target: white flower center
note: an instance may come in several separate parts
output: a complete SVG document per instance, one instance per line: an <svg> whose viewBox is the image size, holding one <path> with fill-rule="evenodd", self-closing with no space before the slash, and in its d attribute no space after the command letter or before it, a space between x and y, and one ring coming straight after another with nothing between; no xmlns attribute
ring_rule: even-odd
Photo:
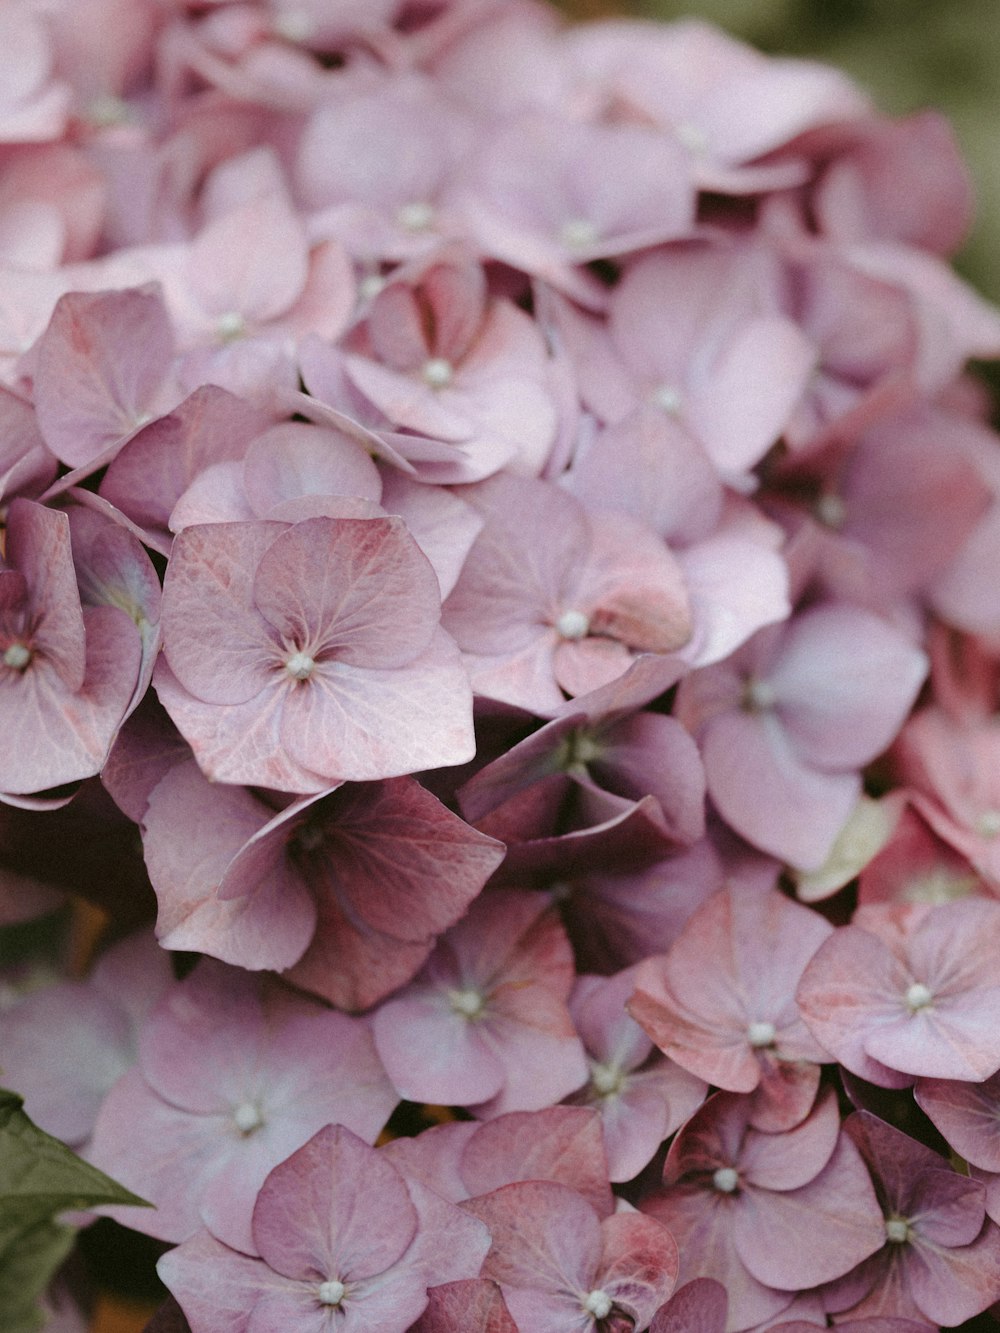
<svg viewBox="0 0 1000 1333"><path fill-rule="evenodd" d="M560 236L562 243L569 249L585 249L593 246L599 240L599 233L593 223L586 219L580 218L574 218L566 221L561 229Z"/></svg>
<svg viewBox="0 0 1000 1333"><path fill-rule="evenodd" d="M994 809L987 809L980 814L975 824L975 829L979 836L985 839L993 839L1000 836L1000 810Z"/></svg>
<svg viewBox="0 0 1000 1333"><path fill-rule="evenodd" d="M720 1167L713 1173L713 1184L716 1190L723 1193L732 1193L737 1190L739 1181L738 1171L731 1167Z"/></svg>
<svg viewBox="0 0 1000 1333"><path fill-rule="evenodd" d="M772 685L766 681L751 677L745 682L742 703L744 711L755 713L765 712L773 708L776 701L776 694Z"/></svg>
<svg viewBox="0 0 1000 1333"><path fill-rule="evenodd" d="M454 369L450 361L444 358L432 357L425 362L422 368L421 373L424 380L431 388L436 389L444 388L451 384L454 373Z"/></svg>
<svg viewBox="0 0 1000 1333"><path fill-rule="evenodd" d="M130 111L127 103L122 99L114 95L105 93L98 96L91 100L86 109L86 118L93 127L100 128L110 127L127 123L130 117Z"/></svg>
<svg viewBox="0 0 1000 1333"><path fill-rule="evenodd" d="M285 668L289 675L295 679L301 681L307 680L311 675L315 667L315 661L311 656L301 651L297 651L288 658L285 663Z"/></svg>
<svg viewBox="0 0 1000 1333"><path fill-rule="evenodd" d="M596 1320L601 1320L606 1318L612 1309L613 1301L604 1290L596 1289L588 1294L583 1304L583 1309Z"/></svg>
<svg viewBox="0 0 1000 1333"><path fill-rule="evenodd" d="M708 139L704 132L697 126L689 122L682 122L675 126L675 133L677 138L688 151L697 154L704 154L708 148Z"/></svg>
<svg viewBox="0 0 1000 1333"><path fill-rule="evenodd" d="M32 658L32 651L25 645L15 641L9 645L3 655L3 661L6 666L16 670L23 671L28 665Z"/></svg>
<svg viewBox="0 0 1000 1333"><path fill-rule="evenodd" d="M259 1107L251 1102L244 1102L235 1108L233 1115L233 1121L242 1135L249 1135L262 1126L264 1121Z"/></svg>
<svg viewBox="0 0 1000 1333"><path fill-rule="evenodd" d="M906 1220L898 1217L886 1218L885 1227L887 1241L897 1244L904 1243L909 1240L910 1232L909 1226Z"/></svg>
<svg viewBox="0 0 1000 1333"><path fill-rule="evenodd" d="M343 1298L346 1290L345 1286L340 1280L332 1279L321 1283L317 1293L320 1303L329 1306L337 1306Z"/></svg>
<svg viewBox="0 0 1000 1333"><path fill-rule="evenodd" d="M680 414L683 404L682 395L676 387L668 384L660 384L650 395L651 404L672 415Z"/></svg>
<svg viewBox="0 0 1000 1333"><path fill-rule="evenodd" d="M775 1044L776 1030L772 1023L764 1021L754 1021L749 1024L747 1031L747 1037L751 1046L755 1048L766 1048Z"/></svg>
<svg viewBox="0 0 1000 1333"><path fill-rule="evenodd" d="M386 285L386 279L378 273L370 273L361 279L358 288L359 298L364 302L369 302L379 295Z"/></svg>
<svg viewBox="0 0 1000 1333"><path fill-rule="evenodd" d="M453 1011L468 1019L474 1019L482 1013L484 1006L484 997L479 991L471 987L459 989L453 989L448 992L448 1000Z"/></svg>
<svg viewBox="0 0 1000 1333"><path fill-rule="evenodd" d="M276 16L273 22L273 30L276 35L291 43L300 44L307 43L315 34L315 24L306 12L298 10L288 10Z"/></svg>
<svg viewBox="0 0 1000 1333"><path fill-rule="evenodd" d="M220 315L216 322L216 335L220 340L225 342L232 341L241 337L246 333L246 324L242 315L237 311L230 311Z"/></svg>
<svg viewBox="0 0 1000 1333"><path fill-rule="evenodd" d="M913 982L906 991L905 999L908 1007L914 1013L931 1005L933 998L932 992L923 982Z"/></svg>
<svg viewBox="0 0 1000 1333"><path fill-rule="evenodd" d="M575 609L570 609L563 612L556 621L555 628L561 637L568 640L578 640L587 636L590 628L589 617L584 613Z"/></svg>
<svg viewBox="0 0 1000 1333"><path fill-rule="evenodd" d="M820 496L814 507L815 516L827 527L836 530L842 527L846 518L846 506L844 502L837 494L827 493Z"/></svg>
<svg viewBox="0 0 1000 1333"><path fill-rule="evenodd" d="M425 201L414 201L402 205L397 212L396 219L399 226L408 231L417 233L429 230L434 224L436 220L436 211L432 204Z"/></svg>
<svg viewBox="0 0 1000 1333"><path fill-rule="evenodd" d="M591 1082L594 1092L603 1097L608 1097L619 1094L624 1086L625 1078L623 1071L610 1064L593 1063L591 1067Z"/></svg>

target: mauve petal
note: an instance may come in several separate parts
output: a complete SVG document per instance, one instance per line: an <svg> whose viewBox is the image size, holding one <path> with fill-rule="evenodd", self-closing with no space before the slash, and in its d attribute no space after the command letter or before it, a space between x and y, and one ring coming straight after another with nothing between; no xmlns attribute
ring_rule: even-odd
<svg viewBox="0 0 1000 1333"><path fill-rule="evenodd" d="M708 1276L721 1284L728 1294L731 1311L725 1333L730 1333L774 1318L790 1305L790 1293L775 1290L759 1282L748 1270L737 1252L733 1239L733 1199L701 1184L683 1182L649 1196L642 1202L642 1210L663 1223L676 1240L680 1259L679 1281Z"/></svg>
<svg viewBox="0 0 1000 1333"><path fill-rule="evenodd" d="M214 385L203 385L174 409L133 436L110 465L100 485L100 494L139 524L168 540L167 525L173 507L202 470L211 465L243 458L247 443L272 423L270 417L255 406Z"/></svg>
<svg viewBox="0 0 1000 1333"><path fill-rule="evenodd" d="M7 1008L0 1020L0 1043L4 1081L24 1098L26 1112L40 1128L75 1147L88 1139L103 1100L111 1087L134 1060L134 1040L128 1016L112 994L105 996L91 984L64 982L30 991Z"/></svg>
<svg viewBox="0 0 1000 1333"><path fill-rule="evenodd" d="M516 1288L545 1292L589 1292L600 1261L602 1249L602 1228L596 1213L580 1195L563 1185L548 1181L517 1182L463 1203L462 1207L485 1222L494 1237L492 1247L484 1262L482 1275Z"/></svg>
<svg viewBox="0 0 1000 1333"><path fill-rule="evenodd" d="M86 638L71 550L71 531L67 516L25 499L14 499L9 506L6 522L5 561L7 568L18 571L26 581L33 628L32 644L47 656L68 690L75 692L82 688L85 674Z"/></svg>
<svg viewBox="0 0 1000 1333"><path fill-rule="evenodd" d="M259 557L253 580L253 599L258 610L284 644L293 644L312 657L333 655L339 665L387 669L405 665L428 647L439 613L439 592L433 570L399 519L360 520L315 518L298 523L277 536Z"/></svg>
<svg viewBox="0 0 1000 1333"><path fill-rule="evenodd" d="M478 1274L491 1244L489 1229L481 1222L445 1198L433 1188L418 1179L407 1178L407 1187L418 1214L419 1230L402 1258L405 1264L419 1269L425 1286L471 1277Z"/></svg>
<svg viewBox="0 0 1000 1333"><path fill-rule="evenodd" d="M552 1180L568 1186L584 1197L602 1219L612 1214L613 1207L599 1117L591 1110L581 1107L557 1106L532 1112L511 1112L478 1126L462 1151L460 1162L461 1177L471 1196L481 1195L519 1180Z"/></svg>
<svg viewBox="0 0 1000 1333"><path fill-rule="evenodd" d="M183 687L204 703L237 705L248 702L279 679L281 645L277 635L258 610L254 600L254 574L264 553L283 529L279 524L259 522L194 526L177 535L165 577L162 610L164 653L169 665Z"/></svg>
<svg viewBox="0 0 1000 1333"><path fill-rule="evenodd" d="M814 1179L798 1189L774 1194L745 1190L734 1218L734 1242L749 1271L768 1286L789 1290L816 1286L841 1276L885 1245L885 1225L868 1174L855 1146L842 1136L825 1168Z"/></svg>
<svg viewBox="0 0 1000 1333"><path fill-rule="evenodd" d="M621 1212L602 1221L602 1254L593 1285L603 1291L632 1316L641 1328L673 1290L679 1269L677 1244L667 1228L652 1217L638 1212Z"/></svg>
<svg viewBox="0 0 1000 1333"><path fill-rule="evenodd" d="M704 383L693 383L689 410L690 418L714 463L723 475L734 474L754 466L782 432L816 365L816 348L793 322L776 315L755 318L742 325L702 372Z"/></svg>
<svg viewBox="0 0 1000 1333"><path fill-rule="evenodd" d="M519 1333L498 1285L487 1279L475 1278L439 1285L428 1290L428 1306L413 1328L413 1333L465 1333L473 1328L478 1333Z"/></svg>
<svg viewBox="0 0 1000 1333"><path fill-rule="evenodd" d="M261 786L292 793L309 794L327 790L338 778L337 774L321 775L304 768L286 750L280 737L286 691L280 683L242 704L221 707L204 702L187 691L171 672L163 653L154 668L153 685L161 703L193 751L200 767L212 782Z"/></svg>
<svg viewBox="0 0 1000 1333"><path fill-rule="evenodd" d="M48 445L61 461L73 467L86 464L147 421L173 356L173 330L161 297L155 287L92 293L72 292L59 299L50 323L38 346L33 388L39 425Z"/></svg>
<svg viewBox="0 0 1000 1333"><path fill-rule="evenodd" d="M327 1125L296 1152L273 1169L259 1191L253 1215L253 1238L266 1261L278 1272L298 1280L322 1282L336 1275L341 1281L360 1280L381 1273L399 1260L417 1233L418 1218L402 1177L387 1160L343 1126Z"/></svg>
<svg viewBox="0 0 1000 1333"><path fill-rule="evenodd" d="M912 1298L923 1314L938 1324L952 1326L983 1312L1000 1298L1000 1229L988 1219L979 1235L971 1244L943 1250L933 1246L914 1246L906 1274Z"/></svg>
<svg viewBox="0 0 1000 1333"><path fill-rule="evenodd" d="M952 1170L942 1161L940 1167L925 1169L915 1176L908 1214L915 1218L915 1229L920 1240L936 1248L954 1248L970 1244L981 1230L985 1214L985 1190L982 1183Z"/></svg>
<svg viewBox="0 0 1000 1333"><path fill-rule="evenodd" d="M444 996L430 993L412 995L383 1003L374 1015L373 1030L380 1057L400 1096L410 1101L440 1104L468 1105L489 1100L502 1089L506 1072L491 1043L481 1037L475 1024L458 1012L453 1012Z"/></svg>
<svg viewBox="0 0 1000 1333"><path fill-rule="evenodd" d="M644 710L605 729L598 743L600 753L588 767L598 784L636 799L650 793L660 801L669 826L678 842L693 843L704 834L705 775L697 744L676 719Z"/></svg>
<svg viewBox="0 0 1000 1333"><path fill-rule="evenodd" d="M279 195L256 199L209 223L193 242L188 253L186 277L205 314L218 318L233 312L254 323L269 320L287 311L302 293L308 275L307 250L303 225ZM245 241L248 234L255 235L255 245L247 248Z"/></svg>
<svg viewBox="0 0 1000 1333"><path fill-rule="evenodd" d="M867 763L890 743L910 709L927 671L927 657L885 621L859 608L835 605L807 611L793 621L783 641L779 659L765 678L775 697L775 704L796 755L807 765L829 770L855 768Z"/></svg>
<svg viewBox="0 0 1000 1333"><path fill-rule="evenodd" d="M298 1287L272 1271L260 1260L239 1254L216 1240L205 1230L200 1230L181 1246L162 1256L157 1265L157 1272L178 1301L195 1333L247 1333L247 1312L276 1289L290 1299Z"/></svg>
<svg viewBox="0 0 1000 1333"><path fill-rule="evenodd" d="M242 897L223 902L219 892L231 863L246 842L255 838L267 823L268 810L245 789L209 783L194 763L187 761L172 767L151 794L145 816L143 844L147 867L158 899L158 936L165 948L199 950L251 969L288 967L302 955L313 933L317 912L307 891L293 877L277 873L242 888Z"/></svg>
<svg viewBox="0 0 1000 1333"><path fill-rule="evenodd" d="M133 694L140 669L141 644L133 622L118 608L105 606L88 608L85 614L87 658L83 688L71 695L45 661L28 666L21 680L11 681L9 671L0 680L0 702L7 710L5 746L0 754L0 791L21 795L96 775L101 770Z"/></svg>
<svg viewBox="0 0 1000 1333"><path fill-rule="evenodd" d="M313 771L339 780L366 781L463 763L474 757L474 739L471 715L471 691L458 651L448 635L437 629L428 648L405 665L391 669L357 667L337 661L318 664L309 681L285 694L280 726L282 741L292 758Z"/></svg>
<svg viewBox="0 0 1000 1333"><path fill-rule="evenodd" d="M241 463L236 459L209 465L202 470L186 489L169 514L169 528L174 534L194 525L242 522L252 522L263 515L258 514L247 499Z"/></svg>
<svg viewBox="0 0 1000 1333"><path fill-rule="evenodd" d="M840 1131L840 1122L835 1095L829 1089L808 1117L794 1129L784 1133L764 1133L751 1129L747 1131L739 1156L739 1170L749 1186L756 1190L785 1192L797 1190L815 1179L828 1163L836 1147Z"/></svg>
<svg viewBox="0 0 1000 1333"><path fill-rule="evenodd" d="M261 517L282 500L317 494L356 496L378 501L381 494L381 481L373 460L357 442L342 434L326 428L298 422L286 422L265 431L250 443L243 461L243 480L249 502Z"/></svg>
<svg viewBox="0 0 1000 1333"><path fill-rule="evenodd" d="M482 519L469 504L441 486L430 486L416 483L397 469L387 469L382 479L381 505L388 513L400 515L420 548L431 562L438 580L442 600L449 595L458 579L468 554L483 525Z"/></svg>
<svg viewBox="0 0 1000 1333"><path fill-rule="evenodd" d="M136 1067L123 1076L105 1098L87 1154L88 1160L155 1206L149 1210L132 1206L110 1207L102 1211L124 1225L159 1239L177 1243L194 1234L202 1224L198 1204L204 1189L230 1152L228 1117L221 1115L194 1115L170 1105L149 1087Z"/></svg>
<svg viewBox="0 0 1000 1333"><path fill-rule="evenodd" d="M919 1079L914 1091L917 1102L954 1150L973 1165L990 1172L1000 1172L1000 1073L980 1083L924 1078Z"/></svg>
<svg viewBox="0 0 1000 1333"><path fill-rule="evenodd" d="M728 824L754 845L803 869L817 868L825 860L857 799L861 780L856 773L823 773L802 764L779 719L767 713L753 714L740 712L719 715L708 723L701 739L709 793Z"/></svg>
<svg viewBox="0 0 1000 1333"><path fill-rule="evenodd" d="M650 1333L725 1333L728 1304L725 1288L711 1278L699 1278L687 1283L676 1292L667 1303L658 1310L650 1326Z"/></svg>

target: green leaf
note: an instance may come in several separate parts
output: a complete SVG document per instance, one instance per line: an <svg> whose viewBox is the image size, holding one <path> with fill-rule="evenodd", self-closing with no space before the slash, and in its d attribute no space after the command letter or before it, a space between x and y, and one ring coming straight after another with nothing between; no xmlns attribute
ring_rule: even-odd
<svg viewBox="0 0 1000 1333"><path fill-rule="evenodd" d="M6 1333L34 1333L44 1327L45 1318L37 1302L74 1244L75 1229L49 1221L21 1234L0 1263L0 1324Z"/></svg>
<svg viewBox="0 0 1000 1333"><path fill-rule="evenodd" d="M0 1257L5 1263L7 1249L20 1237L65 1210L85 1209L104 1204L150 1205L80 1158L64 1144L35 1126L23 1110L23 1100L17 1094L0 1089Z"/></svg>
<svg viewBox="0 0 1000 1333"><path fill-rule="evenodd" d="M34 1333L44 1325L38 1300L74 1242L75 1230L54 1221L55 1214L68 1210L82 1210L105 1204L150 1205L80 1158L57 1139L37 1127L23 1111L23 1098L0 1088L0 1327L4 1333Z"/></svg>

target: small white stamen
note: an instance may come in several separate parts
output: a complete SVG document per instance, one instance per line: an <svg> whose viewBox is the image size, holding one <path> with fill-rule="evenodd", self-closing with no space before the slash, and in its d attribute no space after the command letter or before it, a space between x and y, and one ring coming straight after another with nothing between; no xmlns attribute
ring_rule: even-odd
<svg viewBox="0 0 1000 1333"><path fill-rule="evenodd" d="M754 1021L749 1024L747 1031L748 1041L753 1048L766 1048L774 1045L776 1034L776 1029L772 1023L764 1021Z"/></svg>
<svg viewBox="0 0 1000 1333"><path fill-rule="evenodd" d="M580 218L575 218L566 221L561 229L560 236L562 243L568 248L577 250L589 248L596 244L599 239L599 233L593 223L586 219Z"/></svg>
<svg viewBox="0 0 1000 1333"><path fill-rule="evenodd" d="M612 1065L593 1063L591 1067L591 1084L595 1093L602 1097L609 1097L621 1093L625 1080L624 1072Z"/></svg>
<svg viewBox="0 0 1000 1333"><path fill-rule="evenodd" d="M436 211L433 205L425 201L413 201L403 205L397 210L396 218L398 225L408 231L417 233L429 230L434 224L436 220Z"/></svg>
<svg viewBox="0 0 1000 1333"><path fill-rule="evenodd" d="M381 275L373 273L365 276L360 282L358 288L359 296L362 302L369 302L379 295L386 285L386 279Z"/></svg>
<svg viewBox="0 0 1000 1333"><path fill-rule="evenodd" d="M697 126L689 122L682 122L675 127L676 137L684 147L694 154L704 154L708 148L708 139L704 132Z"/></svg>
<svg viewBox="0 0 1000 1333"><path fill-rule="evenodd" d="M814 511L818 520L827 527L836 530L840 529L846 520L847 512L845 503L839 496L833 493L827 493L820 496L814 507Z"/></svg>
<svg viewBox="0 0 1000 1333"><path fill-rule="evenodd" d="M314 36L316 25L306 12L298 10L288 10L276 16L272 24L275 35L289 42L297 44L305 44Z"/></svg>
<svg viewBox="0 0 1000 1333"><path fill-rule="evenodd" d="M1000 836L1000 810L994 809L987 809L980 814L975 823L975 829L979 836L985 839L993 839Z"/></svg>
<svg viewBox="0 0 1000 1333"><path fill-rule="evenodd" d="M909 1226L906 1220L898 1217L892 1217L885 1220L885 1228L887 1241L898 1244L908 1242L910 1233Z"/></svg>
<svg viewBox="0 0 1000 1333"><path fill-rule="evenodd" d="M432 357L425 362L422 368L421 373L424 380L431 388L438 389L446 387L452 382L454 371L452 364L446 359L438 357Z"/></svg>
<svg viewBox="0 0 1000 1333"><path fill-rule="evenodd" d="M484 999L481 993L473 988L468 988L449 990L448 995L449 1004L454 1012L466 1018L471 1019L478 1017L484 1008Z"/></svg>
<svg viewBox="0 0 1000 1333"><path fill-rule="evenodd" d="M609 1314L613 1306L613 1302L606 1292L596 1288L588 1294L583 1304L583 1309L596 1320L605 1319Z"/></svg>
<svg viewBox="0 0 1000 1333"><path fill-rule="evenodd" d="M933 1000L933 995L930 989L924 984L920 982L915 982L909 986L905 996L907 1007L914 1013L929 1006Z"/></svg>
<svg viewBox="0 0 1000 1333"><path fill-rule="evenodd" d="M130 110L128 104L122 99L114 95L106 93L96 96L87 106L85 114L90 124L96 128L106 128L127 123L130 118Z"/></svg>
<svg viewBox="0 0 1000 1333"><path fill-rule="evenodd" d="M216 334L219 340L228 342L242 337L246 332L246 324L242 315L237 311L230 311L220 315L216 322Z"/></svg>
<svg viewBox="0 0 1000 1333"><path fill-rule="evenodd" d="M285 668L289 675L300 681L308 680L315 667L315 661L307 654L301 651L297 651L286 660Z"/></svg>
<svg viewBox="0 0 1000 1333"><path fill-rule="evenodd" d="M346 1289L344 1284L335 1278L321 1283L317 1293L320 1303L329 1306L337 1306L343 1298Z"/></svg>
<svg viewBox="0 0 1000 1333"><path fill-rule="evenodd" d="M737 1190L739 1181L738 1171L731 1167L720 1167L713 1173L713 1184L716 1190L723 1193L732 1193Z"/></svg>
<svg viewBox="0 0 1000 1333"><path fill-rule="evenodd" d="M15 641L9 645L3 655L3 661L6 666L16 670L23 671L28 665L32 658L32 651L25 645Z"/></svg>
<svg viewBox="0 0 1000 1333"><path fill-rule="evenodd" d="M555 628L562 638L570 640L578 640L588 636L590 628L590 621L588 615L578 610L570 609L563 612L556 621Z"/></svg>
<svg viewBox="0 0 1000 1333"><path fill-rule="evenodd" d="M748 712L755 713L767 711L774 707L776 700L776 695L773 687L769 682L751 677L745 683L743 694L743 709Z"/></svg>
<svg viewBox="0 0 1000 1333"><path fill-rule="evenodd" d="M651 404L672 415L680 414L683 404L682 395L676 387L668 384L662 384L653 390L650 396Z"/></svg>
<svg viewBox="0 0 1000 1333"><path fill-rule="evenodd" d="M251 1102L245 1102L236 1107L233 1113L233 1120L238 1130L244 1135L248 1135L260 1127L264 1122L259 1108Z"/></svg>

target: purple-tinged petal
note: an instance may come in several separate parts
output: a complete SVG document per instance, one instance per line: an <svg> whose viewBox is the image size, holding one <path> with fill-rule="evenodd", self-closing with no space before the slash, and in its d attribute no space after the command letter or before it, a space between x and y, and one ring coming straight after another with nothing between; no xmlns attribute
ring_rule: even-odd
<svg viewBox="0 0 1000 1333"><path fill-rule="evenodd" d="M343 520L316 518L301 522L274 537L267 549L247 561L257 569L253 579L253 598L256 608L285 644L292 644L320 660L320 655L335 657L337 665L385 669L404 666L428 647L439 613L438 586L431 567L399 519Z"/></svg>
<svg viewBox="0 0 1000 1333"><path fill-rule="evenodd" d="M86 634L71 552L71 531L67 516L27 500L15 499L10 503L6 523L5 565L22 575L26 583L32 623L31 647L44 655L70 691L77 692L83 687L85 672ZM4 637L16 632L13 625L7 631L8 608L4 606Z"/></svg>
<svg viewBox="0 0 1000 1333"><path fill-rule="evenodd" d="M1000 1172L1000 1073L980 1083L924 1078L918 1079L914 1092L917 1102L954 1150L973 1165L989 1172Z"/></svg>
<svg viewBox="0 0 1000 1333"><path fill-rule="evenodd" d="M38 347L33 389L40 428L54 454L70 466L85 465L148 421L157 405L157 394L173 357L173 328L159 293L153 287L93 293L73 292L61 297Z"/></svg>
<svg viewBox="0 0 1000 1333"><path fill-rule="evenodd" d="M725 1333L728 1307L728 1301L725 1288L711 1278L699 1278L686 1283L658 1310L651 1323L649 1333Z"/></svg>
<svg viewBox="0 0 1000 1333"><path fill-rule="evenodd" d="M332 1277L363 1279L383 1272L400 1259L417 1233L418 1217L402 1177L391 1164L349 1130L329 1124L271 1172L258 1193L253 1216L253 1238L263 1258L275 1270L292 1279L324 1281Z"/></svg>
<svg viewBox="0 0 1000 1333"><path fill-rule="evenodd" d="M582 1197L568 1187L549 1181L516 1182L464 1203L462 1207L486 1223L492 1233L493 1245L483 1264L483 1274L507 1286L545 1292L588 1292L598 1271L603 1246L601 1225L596 1213Z"/></svg>
<svg viewBox="0 0 1000 1333"><path fill-rule="evenodd" d="M413 1333L466 1333L474 1328L477 1333L519 1333L498 1285L489 1279L475 1278L438 1285L428 1290L428 1304L424 1313L413 1327Z"/></svg>
<svg viewBox="0 0 1000 1333"><path fill-rule="evenodd" d="M678 1246L668 1229L654 1218L639 1212L619 1212L602 1222L602 1254L594 1285L604 1292L619 1306L635 1319L638 1327L648 1323L654 1312L673 1291L679 1268Z"/></svg>
<svg viewBox="0 0 1000 1333"><path fill-rule="evenodd" d="M564 1106L556 1106L534 1112L511 1112L480 1125L465 1146L460 1159L460 1173L470 1196L482 1195L519 1180L552 1180L570 1187L585 1198L602 1219L613 1212L613 1200L609 1184L599 1118L589 1109Z"/></svg>

